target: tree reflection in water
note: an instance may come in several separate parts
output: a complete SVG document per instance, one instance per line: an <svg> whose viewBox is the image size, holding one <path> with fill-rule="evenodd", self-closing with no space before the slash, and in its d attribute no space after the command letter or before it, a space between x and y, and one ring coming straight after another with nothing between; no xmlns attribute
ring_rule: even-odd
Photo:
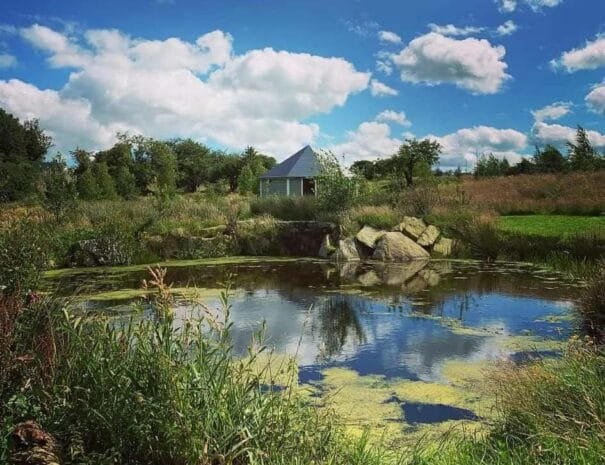
<svg viewBox="0 0 605 465"><path fill-rule="evenodd" d="M318 319L319 331L321 339L322 345L321 355L323 360L327 360L341 353L343 348L351 336L354 342L358 344L364 344L366 340L364 329L360 321L358 312L364 310L364 301L355 300L347 296L340 295L327 297L323 302L319 310Z"/></svg>

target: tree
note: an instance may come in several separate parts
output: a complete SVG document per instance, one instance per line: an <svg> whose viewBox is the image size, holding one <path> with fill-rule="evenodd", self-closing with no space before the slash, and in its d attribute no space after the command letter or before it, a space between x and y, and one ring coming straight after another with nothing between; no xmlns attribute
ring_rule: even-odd
<svg viewBox="0 0 605 465"><path fill-rule="evenodd" d="M269 169L276 165L276 161L271 157L258 153L253 147L249 146L245 150L242 156L241 161L242 165L237 180L237 190L243 193L258 193L260 182L260 176Z"/></svg>
<svg viewBox="0 0 605 465"><path fill-rule="evenodd" d="M391 160L391 165L393 169L393 174L404 177L407 186L412 186L414 182L414 172L419 169L424 163L424 169L428 166L429 170L432 166L438 162L442 147L438 142L427 139L419 141L415 139L406 139L405 143L400 146L397 154Z"/></svg>
<svg viewBox="0 0 605 465"><path fill-rule="evenodd" d="M47 165L44 172L44 204L48 210L52 212L58 220L64 213L75 204L76 196L76 187L71 177L65 161L59 153Z"/></svg>
<svg viewBox="0 0 605 465"><path fill-rule="evenodd" d="M216 156L209 148L190 139L174 141L169 144L176 155L178 176L177 177L177 186L187 192L195 192L201 185L210 181L211 177L211 166L214 164Z"/></svg>
<svg viewBox="0 0 605 465"><path fill-rule="evenodd" d="M135 197L139 191L137 187L134 172L134 162L131 151L132 145L128 139L122 139L108 150L97 153L95 158L96 162L103 162L107 164L110 175L113 179L116 191L121 197L126 199Z"/></svg>
<svg viewBox="0 0 605 465"><path fill-rule="evenodd" d="M370 160L360 160L355 162L351 166L351 171L356 174L364 177L365 179L370 180L374 179L376 176L376 163Z"/></svg>
<svg viewBox="0 0 605 465"><path fill-rule="evenodd" d="M565 158L557 148L552 145L547 144L542 151L537 147L534 156L534 162L536 166L536 171L542 173L557 173L564 172L567 167L567 162Z"/></svg>
<svg viewBox="0 0 605 465"><path fill-rule="evenodd" d="M36 184L41 174L44 157L51 144L51 139L43 133L38 124L37 120L25 121L22 125L18 119L0 109L0 202L20 200L37 193Z"/></svg>
<svg viewBox="0 0 605 465"><path fill-rule="evenodd" d="M176 176L177 162L175 154L166 143L153 140L149 140L147 150L149 154L157 188L164 196L171 197L176 193Z"/></svg>
<svg viewBox="0 0 605 465"><path fill-rule="evenodd" d="M599 168L601 163L600 158L590 142L586 130L582 127L578 125L576 135L576 143L567 142L569 163L572 170L588 171Z"/></svg>
<svg viewBox="0 0 605 465"><path fill-rule="evenodd" d="M511 169L509 162L506 158L498 159L492 152L487 155L483 154L478 160L473 174L478 178L483 177L492 177L501 176L509 173Z"/></svg>
<svg viewBox="0 0 605 465"><path fill-rule="evenodd" d="M104 162L95 162L92 166L92 174L96 182L98 190L98 199L103 200L114 200L118 198L113 179L110 174L107 164Z"/></svg>
<svg viewBox="0 0 605 465"><path fill-rule="evenodd" d="M319 173L316 179L318 187L317 197L320 209L333 214L337 214L349 208L355 201L357 196L358 178L347 176L341 167L335 155L330 152L324 152L319 154Z"/></svg>

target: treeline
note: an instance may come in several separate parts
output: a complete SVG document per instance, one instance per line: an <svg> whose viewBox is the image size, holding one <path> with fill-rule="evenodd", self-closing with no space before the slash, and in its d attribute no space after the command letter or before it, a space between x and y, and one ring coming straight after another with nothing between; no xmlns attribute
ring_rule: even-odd
<svg viewBox="0 0 605 465"><path fill-rule="evenodd" d="M590 171L605 169L605 156L601 154L591 145L585 129L578 125L575 143L567 143L568 150L565 157L554 145L547 145L541 150L538 146L532 158L525 158L512 166L507 159L500 159L491 153L482 155L477 162L473 173L477 178L524 174L557 173L572 171ZM407 185L412 185L414 177L439 176L447 174L439 168L433 169L439 159L440 147L436 142L427 140L420 141L408 140L399 149L397 153L388 158L374 161L368 160L360 160L352 164L351 171L369 180L375 180L398 179ZM448 173L457 176L462 176L462 171L459 166L455 171Z"/></svg>
<svg viewBox="0 0 605 465"><path fill-rule="evenodd" d="M572 171L593 171L605 168L605 157L597 152L590 142L585 129L578 125L575 142L567 144L567 156L564 156L554 145L546 145L542 150L537 146L532 159L523 158L520 162L512 165L505 159L499 159L492 154L484 155L478 160L474 170L474 175L478 178L525 174L535 174L562 173Z"/></svg>
<svg viewBox="0 0 605 465"><path fill-rule="evenodd" d="M259 153L250 146L240 155L211 149L190 139L161 141L139 136L118 135L118 142L110 149L94 153L77 148L71 154L74 163L69 165L62 155L57 155L50 161L45 161L45 156L52 145L52 140L44 134L35 120L22 123L11 115L0 109L0 202L17 201L30 198L41 197L50 203L72 198L78 198L83 200L128 199L141 195L156 194L171 195L177 192L194 192L201 188L212 189L221 192L257 192L259 175L276 165L273 158Z"/></svg>

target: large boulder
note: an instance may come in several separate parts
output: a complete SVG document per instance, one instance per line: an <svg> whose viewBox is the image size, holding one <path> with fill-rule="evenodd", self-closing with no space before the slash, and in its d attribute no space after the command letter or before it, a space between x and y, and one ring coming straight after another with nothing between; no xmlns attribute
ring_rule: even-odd
<svg viewBox="0 0 605 465"><path fill-rule="evenodd" d="M433 248L433 253L434 253L440 256L446 257L451 255L453 243L452 239L441 237L435 244Z"/></svg>
<svg viewBox="0 0 605 465"><path fill-rule="evenodd" d="M70 266L111 266L126 265L130 264L133 252L131 244L118 238L110 237L102 237L100 238L84 240L79 241L70 248L68 261Z"/></svg>
<svg viewBox="0 0 605 465"><path fill-rule="evenodd" d="M429 225L422 233L418 238L417 241L418 244L424 247L431 247L435 243L438 238L440 234L439 229L432 225Z"/></svg>
<svg viewBox="0 0 605 465"><path fill-rule="evenodd" d="M420 259L426 259L430 257L428 252L409 238L405 236L400 232L388 232L381 237L377 244L372 258L377 260L390 261L406 261Z"/></svg>
<svg viewBox="0 0 605 465"><path fill-rule="evenodd" d="M372 249L374 249L378 240L386 233L376 229L370 226L365 226L357 233L356 237L357 241Z"/></svg>
<svg viewBox="0 0 605 465"><path fill-rule="evenodd" d="M355 261L360 260L360 257L354 237L350 237L343 240L339 240L337 249L332 256L338 261Z"/></svg>
<svg viewBox="0 0 605 465"><path fill-rule="evenodd" d="M426 223L422 219L414 217L404 217L402 222L394 229L401 232L408 237L415 241L420 237L427 227Z"/></svg>

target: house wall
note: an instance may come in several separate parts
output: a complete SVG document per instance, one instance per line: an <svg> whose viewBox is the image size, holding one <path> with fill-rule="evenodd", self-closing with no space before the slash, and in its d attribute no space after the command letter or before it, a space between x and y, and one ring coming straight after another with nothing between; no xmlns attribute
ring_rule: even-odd
<svg viewBox="0 0 605 465"><path fill-rule="evenodd" d="M265 179L261 180L260 189L261 196L269 196L273 195L284 196L288 195L288 190L289 192L289 196L302 196L303 178L272 178L273 179ZM288 179L289 179L289 190L288 188Z"/></svg>

